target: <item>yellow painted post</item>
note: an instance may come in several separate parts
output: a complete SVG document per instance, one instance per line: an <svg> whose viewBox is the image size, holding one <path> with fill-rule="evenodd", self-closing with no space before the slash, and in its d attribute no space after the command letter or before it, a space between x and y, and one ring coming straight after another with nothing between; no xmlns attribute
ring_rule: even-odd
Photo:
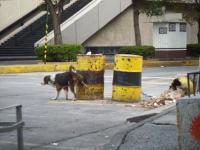
<svg viewBox="0 0 200 150"><path fill-rule="evenodd" d="M129 102L135 102L140 100L141 98L141 81L142 67L143 57L141 56L136 55L120 54L116 54L115 57L114 62L115 60L114 71L113 79L112 96L112 100L116 101Z"/></svg>
<svg viewBox="0 0 200 150"><path fill-rule="evenodd" d="M48 34L48 5L47 7L47 11L46 9L47 12L46 17L45 30L45 43L44 48L45 46L44 55L44 62L46 65L47 57L48 43L48 38L47 40Z"/></svg>
<svg viewBox="0 0 200 150"><path fill-rule="evenodd" d="M78 55L77 58L77 68L76 66L78 73L82 74L88 87L79 86L78 85L76 90L77 94L77 99L84 100L88 100L103 99L104 97L104 62L105 58L103 55L99 54L100 55Z"/></svg>

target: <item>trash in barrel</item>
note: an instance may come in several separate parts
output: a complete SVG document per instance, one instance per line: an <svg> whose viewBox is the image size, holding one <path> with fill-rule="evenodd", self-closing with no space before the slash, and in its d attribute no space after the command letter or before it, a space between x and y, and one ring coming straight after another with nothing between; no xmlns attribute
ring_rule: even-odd
<svg viewBox="0 0 200 150"><path fill-rule="evenodd" d="M103 55L101 54L93 54L91 55L78 55L77 58L77 71L84 77L84 81L87 85L87 87L79 86L78 85L76 91L77 93L77 99L84 100L88 100L103 99L104 97L104 61L105 59Z"/></svg>
<svg viewBox="0 0 200 150"><path fill-rule="evenodd" d="M135 102L140 100L141 98L141 77L143 57L141 56L136 55L120 54L116 54L114 60L115 63L114 66L113 85L112 90L112 100L118 101L131 102Z"/></svg>

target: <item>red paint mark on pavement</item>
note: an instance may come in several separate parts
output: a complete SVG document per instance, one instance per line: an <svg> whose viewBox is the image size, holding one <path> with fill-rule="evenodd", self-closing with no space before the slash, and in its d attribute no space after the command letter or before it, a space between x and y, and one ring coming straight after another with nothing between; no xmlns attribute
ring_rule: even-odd
<svg viewBox="0 0 200 150"><path fill-rule="evenodd" d="M190 126L190 133L193 139L199 141L200 141L200 114L196 116L192 119L192 122Z"/></svg>

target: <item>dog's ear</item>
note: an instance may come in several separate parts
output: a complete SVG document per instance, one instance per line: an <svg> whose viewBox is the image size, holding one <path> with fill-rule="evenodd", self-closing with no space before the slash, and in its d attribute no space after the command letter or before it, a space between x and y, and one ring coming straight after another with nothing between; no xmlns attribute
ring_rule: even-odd
<svg viewBox="0 0 200 150"><path fill-rule="evenodd" d="M69 72L77 73L77 72L74 66L70 65L69 68Z"/></svg>
<svg viewBox="0 0 200 150"><path fill-rule="evenodd" d="M45 76L46 79L49 80L51 79L51 75L49 75Z"/></svg>
<svg viewBox="0 0 200 150"><path fill-rule="evenodd" d="M174 79L169 88L170 89L177 90L177 87L182 85L181 84L181 83L177 77L176 79Z"/></svg>
<svg viewBox="0 0 200 150"><path fill-rule="evenodd" d="M180 83L179 79L176 78L176 80L175 78L173 82L175 86L181 86L181 81Z"/></svg>

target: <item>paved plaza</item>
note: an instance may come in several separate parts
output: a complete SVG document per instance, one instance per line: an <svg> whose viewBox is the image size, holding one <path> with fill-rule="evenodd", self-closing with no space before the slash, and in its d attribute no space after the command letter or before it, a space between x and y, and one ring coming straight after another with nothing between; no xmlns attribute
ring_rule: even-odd
<svg viewBox="0 0 200 150"><path fill-rule="evenodd" d="M105 84L104 90L105 100L85 101L80 101L64 100L64 91L61 95L59 100L55 101L50 99L56 95L55 89L49 86L42 86L41 83L44 76L48 74L55 74L55 72L50 72L10 74L0 74L0 103L2 107L4 107L15 104L22 104L23 108L23 120L25 121L24 134L24 139L25 149L45 150L78 150L109 149L116 148L124 150L131 149L137 150L154 149L176 149L177 145L176 126L176 111L173 110L163 116L145 124L136 129L132 128L136 123L129 123L125 120L132 117L150 113L160 113L176 104L173 104L155 109L149 109L143 108L137 103L121 103L111 101L112 89L112 82L113 70L105 70ZM157 96L169 87L171 81L178 76L184 75L188 72L196 71L198 67L156 67L154 68L144 68L142 75L142 90L146 95ZM16 131L12 132L6 133L0 135L0 150L15 150L17 146L16 139ZM5 121L9 121L15 119L14 111L0 113L0 120ZM123 131L128 131L126 138L122 140L124 133ZM142 99L148 99L148 97L143 94ZM68 98L72 98L71 92Z"/></svg>

